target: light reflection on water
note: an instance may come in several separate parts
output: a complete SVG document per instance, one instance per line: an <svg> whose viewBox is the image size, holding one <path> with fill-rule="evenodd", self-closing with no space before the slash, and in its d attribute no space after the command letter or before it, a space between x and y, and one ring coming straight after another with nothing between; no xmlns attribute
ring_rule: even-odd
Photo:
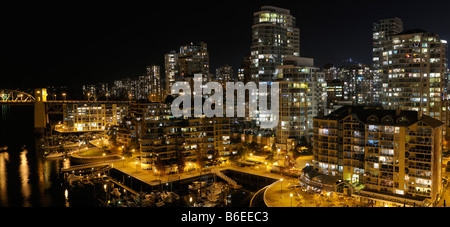
<svg viewBox="0 0 450 227"><path fill-rule="evenodd" d="M64 191L60 192L61 186L59 171L63 161L39 159L35 160L35 156L28 150L23 150L14 154L12 151L0 153L0 207L39 207L64 206Z"/></svg>
<svg viewBox="0 0 450 227"><path fill-rule="evenodd" d="M0 154L0 206L4 206L2 207L8 206L8 198L7 182L7 172L6 163L9 162L9 154L5 152L1 153Z"/></svg>
<svg viewBox="0 0 450 227"><path fill-rule="evenodd" d="M61 185L61 178L59 174L61 167L68 164L62 160L47 160L43 158L43 152L38 149L39 143L39 139L35 138L33 120L34 120L33 107L14 106L10 107L0 106L0 147L9 146L7 151L0 150L0 207L64 207L64 190Z"/></svg>
<svg viewBox="0 0 450 227"><path fill-rule="evenodd" d="M31 187L29 183L30 169L28 164L27 155L28 151L27 150L23 150L20 155L20 162L19 171L21 182L21 188L23 199L23 207L30 207L31 205L30 201L31 191Z"/></svg>

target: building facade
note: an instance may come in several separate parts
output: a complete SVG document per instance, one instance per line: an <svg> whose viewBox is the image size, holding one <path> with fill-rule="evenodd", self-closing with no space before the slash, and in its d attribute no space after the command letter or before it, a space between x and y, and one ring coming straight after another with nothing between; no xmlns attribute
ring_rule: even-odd
<svg viewBox="0 0 450 227"><path fill-rule="evenodd" d="M427 115L442 121L446 122L446 107L443 102L445 98L445 75L447 67L446 46L445 41L441 40L438 35L420 30L410 30L392 37L392 42L385 46L383 66L383 88L386 96L384 100L383 105L393 109L397 109L417 111L422 111Z"/></svg>
<svg viewBox="0 0 450 227"><path fill-rule="evenodd" d="M177 81L177 75L179 75L178 57L178 53L175 51L171 51L171 52L165 55L165 89L166 95L172 94L171 93L171 88Z"/></svg>
<svg viewBox="0 0 450 227"><path fill-rule="evenodd" d="M335 68L337 67L331 67L327 69L323 69L328 79L327 82L328 87L327 89L329 109L333 109L337 107L343 107L339 104L346 103L352 105L366 105L375 103L374 74L372 68L369 66L361 64L355 64Z"/></svg>
<svg viewBox="0 0 450 227"><path fill-rule="evenodd" d="M144 132L140 140L141 148L141 166L143 170L172 171L178 168L177 164L181 161L186 163L186 167L197 165L199 160L206 162L222 157L226 157L231 155L231 149L230 118L174 118L171 114L170 107L164 104L159 104L159 106L153 106L153 111L146 117L143 123ZM161 169L159 162L163 164L164 169Z"/></svg>
<svg viewBox="0 0 450 227"><path fill-rule="evenodd" d="M287 148L285 146L290 139L298 140L303 136L311 137L313 128L313 118L326 109L326 89L325 74L318 68L314 67L314 60L309 58L291 57L285 59L285 65L277 67L277 76L276 81L280 86L280 119L278 127L276 128L277 142L280 148Z"/></svg>
<svg viewBox="0 0 450 227"><path fill-rule="evenodd" d="M107 130L109 126L115 126L120 124L122 120L128 113L128 103L81 103L79 104L68 104L64 105L63 118L64 116L63 127L58 129L64 132L79 132L102 131Z"/></svg>
<svg viewBox="0 0 450 227"><path fill-rule="evenodd" d="M415 200L418 204L426 200L432 203L436 202L443 189L442 182L441 162L442 154L442 132L444 123L418 112L411 111L389 110L379 107L345 106L327 116L314 118L314 135L313 139L314 165L321 173L333 176L337 176L340 180L348 182L354 185L359 184L365 186L362 191L374 193L382 198L383 195Z"/></svg>
<svg viewBox="0 0 450 227"><path fill-rule="evenodd" d="M226 65L216 69L216 73L214 82L216 82L220 83L223 88L226 88L226 83L229 82L235 82L235 79L233 69L231 66L227 65Z"/></svg>
<svg viewBox="0 0 450 227"><path fill-rule="evenodd" d="M251 51L252 71L251 73L252 81L257 82L269 82L274 80L276 67L282 64L282 58L289 56L300 56L300 32L298 28L296 28L296 18L291 15L289 10L270 6L263 6L259 12L254 13L254 24L252 27L252 42Z"/></svg>
<svg viewBox="0 0 450 227"><path fill-rule="evenodd" d="M202 73L200 74L206 75L210 74L210 65L208 48L206 43L202 42L197 44L191 43L190 45L182 46L180 47L180 51L178 54L178 60L177 58L179 77L182 78L187 77L191 77L195 74Z"/></svg>
<svg viewBox="0 0 450 227"><path fill-rule="evenodd" d="M374 79L374 89L373 104L381 104L383 101L385 91L383 85L384 76L389 73L382 67L388 62L385 58L384 52L386 52L387 46L392 42L391 37L402 32L403 32L403 21L399 18L392 18L388 19L383 19L373 24L373 57Z"/></svg>

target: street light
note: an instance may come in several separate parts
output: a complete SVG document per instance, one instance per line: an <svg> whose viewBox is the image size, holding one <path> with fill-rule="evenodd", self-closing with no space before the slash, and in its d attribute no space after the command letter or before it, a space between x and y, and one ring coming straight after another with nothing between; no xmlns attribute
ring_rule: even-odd
<svg viewBox="0 0 450 227"><path fill-rule="evenodd" d="M290 196L291 200L291 207L293 207L292 203L294 202L292 202L293 198L293 194L291 192Z"/></svg>
<svg viewBox="0 0 450 227"><path fill-rule="evenodd" d="M281 195L283 193L282 188L282 184L284 180L283 177L281 180L280 178L281 186Z"/></svg>
<svg viewBox="0 0 450 227"><path fill-rule="evenodd" d="M62 93L62 97L63 96L65 101L67 101L66 96L68 95L66 93Z"/></svg>

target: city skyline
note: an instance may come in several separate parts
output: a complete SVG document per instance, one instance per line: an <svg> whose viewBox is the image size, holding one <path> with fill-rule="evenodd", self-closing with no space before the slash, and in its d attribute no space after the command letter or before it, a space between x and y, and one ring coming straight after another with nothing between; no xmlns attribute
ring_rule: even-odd
<svg viewBox="0 0 450 227"><path fill-rule="evenodd" d="M0 68L4 76L0 87L0 207L162 207L185 208L197 207L258 208L285 207L446 207L450 197L450 73L448 66L448 42L450 34L445 27L450 20L445 3L406 1L349 2L260 1L230 2L168 2L155 6L121 4L87 5L63 3L50 8L46 3L5 8L3 31L7 39L1 52L5 57ZM258 212L226 213L226 222L240 222L250 218L259 222L269 222L269 212L265 212L267 219L259 219ZM196 216L182 213L181 221L214 221L217 214Z"/></svg>
<svg viewBox="0 0 450 227"><path fill-rule="evenodd" d="M433 12L422 12L410 16L409 7L416 9L418 3L401 1L372 3L349 1L342 3L321 2L305 4L286 1L253 1L237 4L220 3L199 5L192 3L179 3L175 6L171 6L167 3L149 8L137 6L93 6L87 7L82 5L74 6L62 5L60 11L49 11L44 4L35 8L30 5L18 11L18 7L13 7L4 16L9 18L11 22L3 27L7 35L7 46L4 50L3 73L10 76L3 84L7 88L31 87L108 82L129 77L144 75L146 66L155 64L164 67L164 55L192 42L207 42L210 55L211 73L221 66L230 65L236 70L250 50L251 44L251 28L253 21L253 13L258 11L261 6L268 5L290 9L293 16L297 18L297 26L300 30L300 56L315 58L316 66L321 68L326 64L345 65L346 59L370 65L372 61L372 24L380 19L398 17L403 19L405 30L419 28L441 35L441 39L450 39L450 34L439 21L448 21L449 17L445 12L445 7L436 7Z"/></svg>

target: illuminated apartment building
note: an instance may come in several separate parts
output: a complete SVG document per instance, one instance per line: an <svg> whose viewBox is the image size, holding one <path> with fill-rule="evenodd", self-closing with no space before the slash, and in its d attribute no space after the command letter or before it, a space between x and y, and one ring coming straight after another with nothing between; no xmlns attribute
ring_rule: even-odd
<svg viewBox="0 0 450 227"><path fill-rule="evenodd" d="M277 141L278 147L284 150L287 149L286 143L291 139L297 140L304 136L311 136L313 128L313 118L326 109L326 91L325 74L319 70L319 68L314 67L314 60L309 58L291 57L285 59L285 65L277 67L277 77L276 81L280 86L280 119L278 127L276 129Z"/></svg>
<svg viewBox="0 0 450 227"><path fill-rule="evenodd" d="M161 70L159 66L152 65L154 66L148 66L147 69L147 77L148 83L147 85L149 90L145 91L146 97L143 99L148 99L153 102L158 102L162 101L165 97L162 96L164 96L164 92L163 81L161 75Z"/></svg>
<svg viewBox="0 0 450 227"><path fill-rule="evenodd" d="M235 82L233 69L231 66L227 65L224 66L217 69L216 68L216 73L214 82L219 82L225 90L226 86L226 83L229 82Z"/></svg>
<svg viewBox="0 0 450 227"><path fill-rule="evenodd" d="M296 18L290 14L290 10L269 6L263 6L259 12L254 13L254 24L252 27L252 42L251 51L252 71L251 73L252 81L257 82L270 82L274 80L276 67L283 64L282 58L289 56L300 56L300 32L298 28L296 28Z"/></svg>
<svg viewBox="0 0 450 227"><path fill-rule="evenodd" d="M230 145L231 141L230 126L230 118L191 118L187 119L181 118L172 118L169 107L162 104L160 107L156 107L150 116L146 117L144 122L145 132L141 138L141 166L143 170L155 170L158 159L163 162L166 168L173 170L177 168L176 164L180 157L184 157L185 162L194 165L199 157L200 158L211 161L216 153L218 157L225 157L231 155Z"/></svg>
<svg viewBox="0 0 450 227"><path fill-rule="evenodd" d="M328 86L328 103L331 110L342 103L346 103L350 105L365 105L374 103L374 86L373 73L371 67L361 64L356 64L352 65L344 66L338 68L332 67L324 70L326 77L332 80L327 80Z"/></svg>
<svg viewBox="0 0 450 227"><path fill-rule="evenodd" d="M209 53L207 47L207 43L201 42L197 44L190 43L192 44L180 47L180 51L178 54L178 58L177 62L178 62L179 77L182 78L187 77L191 77L195 74L201 73L201 74L209 76L210 72L209 59Z"/></svg>
<svg viewBox="0 0 450 227"><path fill-rule="evenodd" d="M246 85L249 81L250 83L251 75L251 56L250 54L245 56L243 61L242 61L241 65L238 69L238 82L242 82Z"/></svg>
<svg viewBox="0 0 450 227"><path fill-rule="evenodd" d="M337 177L352 184L364 184L364 189L356 194L368 200L375 198L396 201L402 205L404 200L409 206L424 204L427 199L432 205L443 191L442 180L441 164L442 152L442 132L444 123L416 111L387 110L381 107L345 106L327 116L314 118L314 135L313 139L314 165L321 173Z"/></svg>
<svg viewBox="0 0 450 227"><path fill-rule="evenodd" d="M383 77L389 73L383 67L386 61L383 53L386 52L387 47L391 42L391 37L402 32L403 32L403 21L399 18L392 18L388 19L383 19L379 21L373 25L373 57L374 79L373 104L381 104L384 98Z"/></svg>
<svg viewBox="0 0 450 227"><path fill-rule="evenodd" d="M170 94L171 92L171 87L177 82L178 68L178 55L176 51L171 51L171 52L165 55L165 89L166 95Z"/></svg>
<svg viewBox="0 0 450 227"><path fill-rule="evenodd" d="M391 109L400 109L405 110L420 111L429 116L437 119L446 122L446 107L443 103L446 84L446 80L445 75L447 67L446 46L446 41L440 39L438 35L420 30L411 30L399 34L392 37L390 43L386 45L383 54L383 87L386 97L383 104Z"/></svg>
<svg viewBox="0 0 450 227"><path fill-rule="evenodd" d="M67 132L78 132L101 131L105 130L109 126L114 126L120 124L124 116L126 116L128 112L128 104L126 103L120 104L122 103L86 103L84 104L65 104L64 109L64 128L59 130Z"/></svg>
<svg viewBox="0 0 450 227"><path fill-rule="evenodd" d="M270 86L270 83L275 81L276 77L276 70L277 66L282 66L284 58L293 56L300 57L300 32L296 25L296 18L290 14L290 10L269 6L262 6L260 11L254 13L254 23L252 27L251 63L251 81L256 83L267 82ZM272 113L255 110L257 117L253 119L259 124L264 121L267 122L273 121L274 116L270 115ZM264 99L266 94L260 94L260 98ZM269 101L268 106L272 105Z"/></svg>

